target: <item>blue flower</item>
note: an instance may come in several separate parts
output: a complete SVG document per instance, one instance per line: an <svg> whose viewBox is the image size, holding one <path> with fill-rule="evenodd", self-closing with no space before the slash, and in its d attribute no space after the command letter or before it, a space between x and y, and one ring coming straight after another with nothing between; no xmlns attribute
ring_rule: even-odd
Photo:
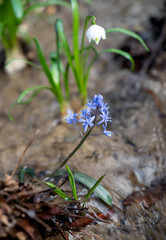
<svg viewBox="0 0 166 240"><path fill-rule="evenodd" d="M81 114L79 114L79 119L77 120L77 116L78 114L73 113L69 110L68 109L68 114L70 114L66 117L66 121L70 124L74 124L77 129L79 129L77 125L76 126L77 121L78 121L82 123L84 131L84 133L88 130L86 129L92 130L92 129L97 122L98 126L99 124L103 124L103 129L104 127L103 134L104 134L109 137L110 137L114 134L110 131L107 131L106 127L107 129L108 122L112 122L109 111L109 107L107 103L104 103L102 94L101 96L99 93L98 95L94 95L93 99L89 101L87 101L86 108L85 108L81 110ZM83 138L82 132L81 135Z"/></svg>
<svg viewBox="0 0 166 240"><path fill-rule="evenodd" d="M70 116L66 116L66 119L64 120L66 120L68 124L76 124L77 120L77 118L76 118L78 114L74 113L71 112L71 110L67 110L67 111L69 115Z"/></svg>
<svg viewBox="0 0 166 240"><path fill-rule="evenodd" d="M110 115L109 117L109 112L102 111L102 114L100 115L102 119L100 120L102 121L98 122L98 125L102 123L105 123L105 126L107 126L107 122L111 122L112 121Z"/></svg>
<svg viewBox="0 0 166 240"><path fill-rule="evenodd" d="M93 117L87 117L84 119L80 119L79 122L83 122L83 126L84 132L86 132L88 127L93 127L94 125L93 121L95 120L95 116L91 116Z"/></svg>
<svg viewBox="0 0 166 240"><path fill-rule="evenodd" d="M102 107L103 103L104 103L103 100L103 96L99 94L98 95L94 95L93 100L96 106L98 107Z"/></svg>
<svg viewBox="0 0 166 240"><path fill-rule="evenodd" d="M106 113L106 112L109 113L109 108L108 104L103 102L102 106L101 106L100 110L103 114L103 112Z"/></svg>
<svg viewBox="0 0 166 240"><path fill-rule="evenodd" d="M91 114L91 109L89 108L83 108L85 109L81 110L82 114L80 114L80 118L86 118L88 115L90 118Z"/></svg>
<svg viewBox="0 0 166 240"><path fill-rule="evenodd" d="M110 131L108 131L106 130L106 126L103 125L104 131L103 132L106 136L111 137L112 137L112 136L114 133Z"/></svg>
<svg viewBox="0 0 166 240"><path fill-rule="evenodd" d="M96 110L96 104L91 100L92 101L87 101L87 102L86 106L90 109Z"/></svg>

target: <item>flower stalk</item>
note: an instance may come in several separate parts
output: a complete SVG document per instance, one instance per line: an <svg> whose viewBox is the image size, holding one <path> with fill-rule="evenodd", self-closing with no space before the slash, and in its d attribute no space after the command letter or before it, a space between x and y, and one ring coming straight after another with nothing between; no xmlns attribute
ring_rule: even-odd
<svg viewBox="0 0 166 240"><path fill-rule="evenodd" d="M74 149L65 159L60 165L57 169L56 171L65 165L68 161L79 149L80 148L91 133L96 124L98 125L103 124L103 130L104 128L103 134L104 134L109 137L110 137L114 134L106 129L109 122L111 122L111 118L109 115L109 108L107 104L108 103L104 103L102 95L98 94L99 95L95 95L91 101L87 101L86 108L82 109L81 111L82 113L78 116L81 118L77 119L78 115L79 114L73 113L69 110L68 111L68 115L66 116L66 120L68 124L72 124L77 127L76 123L81 121L83 125L84 133L87 131L87 133L83 136L82 132L81 135L82 139ZM99 115L100 119L97 119Z"/></svg>

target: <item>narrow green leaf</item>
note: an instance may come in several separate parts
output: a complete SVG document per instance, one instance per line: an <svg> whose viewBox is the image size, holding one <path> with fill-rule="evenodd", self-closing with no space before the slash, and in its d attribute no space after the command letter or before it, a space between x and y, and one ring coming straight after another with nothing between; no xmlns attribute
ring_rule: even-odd
<svg viewBox="0 0 166 240"><path fill-rule="evenodd" d="M32 91L35 91L36 94L35 95L36 96L37 93L42 90L45 89L52 91L53 90L49 87L43 86L34 86L36 87L32 87L27 89L22 92L18 98L17 102L18 104L21 103L22 99L24 98L26 94ZM34 97L34 95L32 96Z"/></svg>
<svg viewBox="0 0 166 240"><path fill-rule="evenodd" d="M134 60L130 54L122 50L118 49L117 49L111 48L113 49L108 49L104 50L98 54L104 54L102 53L110 52L118 54L124 57L130 61L131 63L131 70L134 71L135 67L135 65Z"/></svg>
<svg viewBox="0 0 166 240"><path fill-rule="evenodd" d="M51 65L51 69L52 77L56 85L60 85L60 77L58 65L57 58L53 52L50 54Z"/></svg>
<svg viewBox="0 0 166 240"><path fill-rule="evenodd" d="M56 32L62 43L66 55L70 66L73 72L76 82L77 85L79 90L80 90L80 82L79 82L77 73L75 67L73 63L73 59L69 46L64 30L63 25L63 21L61 19L57 19L55 24L55 28Z"/></svg>
<svg viewBox="0 0 166 240"><path fill-rule="evenodd" d="M56 188L52 190L61 197L66 200L71 200L63 191L56 187L56 185L53 185L55 184L49 182L45 182L45 184L51 188Z"/></svg>
<svg viewBox="0 0 166 240"><path fill-rule="evenodd" d="M16 47L17 41L16 35L18 28L17 19L14 12L12 5L10 0L3 0L5 1L0 1L1 2L0 7L0 22L2 27L1 38L3 45L4 46L6 51L10 51L10 49L12 49Z"/></svg>
<svg viewBox="0 0 166 240"><path fill-rule="evenodd" d="M93 186L89 191L85 197L85 200L87 200L94 191L96 188L100 183L105 176L105 173L103 176L99 178Z"/></svg>
<svg viewBox="0 0 166 240"><path fill-rule="evenodd" d="M21 60L34 67L41 71L42 70L41 67L40 67L36 64L32 62L25 59L19 58L14 58L12 59L7 62L6 61L5 67L10 64L10 63L14 61Z"/></svg>
<svg viewBox="0 0 166 240"><path fill-rule="evenodd" d="M18 106L18 103L17 102L13 102L15 103L11 104L8 110L8 117L10 121L14 122L14 119L11 113L13 109L17 104Z"/></svg>
<svg viewBox="0 0 166 240"><path fill-rule="evenodd" d="M84 77L84 81L86 86L89 76L90 70L94 63L97 58L102 54L108 52L116 53L128 59L131 63L131 70L133 71L135 69L135 65L134 60L130 54L122 50L118 49L115 49L111 48L113 49L108 49L104 50L97 55L93 58L88 66L86 73Z"/></svg>
<svg viewBox="0 0 166 240"><path fill-rule="evenodd" d="M88 187L88 188L92 188L96 182L96 180L89 176L83 173L79 172L75 170L74 171L74 178L80 182ZM104 200L103 201L109 205L112 205L112 198L109 192L100 184L99 184L94 191L100 199Z"/></svg>
<svg viewBox="0 0 166 240"><path fill-rule="evenodd" d="M23 17L24 11L23 1L21 0L10 0L14 13L18 23L20 23Z"/></svg>
<svg viewBox="0 0 166 240"><path fill-rule="evenodd" d="M121 28L109 28L111 29L107 29L106 32L106 33L115 32L120 32L130 36L136 39L143 45L146 50L146 51L150 51L149 50L146 44L142 38L137 34L131 31Z"/></svg>
<svg viewBox="0 0 166 240"><path fill-rule="evenodd" d="M66 164L67 173L68 171L69 180L71 185L73 196L75 199L75 200L79 199L77 197L76 187L74 177L72 172L68 166Z"/></svg>
<svg viewBox="0 0 166 240"><path fill-rule="evenodd" d="M66 93L66 96L69 101L69 63L67 63L63 76L64 78L64 85Z"/></svg>
<svg viewBox="0 0 166 240"><path fill-rule="evenodd" d="M56 185L52 184L54 183L49 182L45 182L45 184L51 188L56 188Z"/></svg>
<svg viewBox="0 0 166 240"><path fill-rule="evenodd" d="M46 62L42 49L38 40L35 36L33 39L35 43L36 47L39 60L44 72L46 75L50 83L50 84L54 86L51 72Z"/></svg>
<svg viewBox="0 0 166 240"><path fill-rule="evenodd" d="M72 69L73 70L74 70L74 66L72 60L72 56L69 46L64 30L63 25L63 21L61 19L57 19L55 25L55 29L58 36L58 40L60 38L61 41L67 57L70 65Z"/></svg>
<svg viewBox="0 0 166 240"><path fill-rule="evenodd" d="M79 69L80 64L79 59L79 11L78 4L77 0L71 0L71 4L73 17L73 46L74 56L76 68L78 71Z"/></svg>
<svg viewBox="0 0 166 240"><path fill-rule="evenodd" d="M41 47L39 42L37 38L33 37L35 38L33 38L36 45L36 46L38 57L44 72L48 79L52 89L52 91L57 98L57 99L61 106L62 105L64 100L63 101L63 97L61 89L54 81L52 74L48 66L46 61Z"/></svg>
<svg viewBox="0 0 166 240"><path fill-rule="evenodd" d="M35 9L41 7L52 5L59 5L64 6L70 8L70 4L66 1L60 0L48 0L45 2L36 3L32 5L25 10L24 15L25 16L30 12Z"/></svg>
<svg viewBox="0 0 166 240"><path fill-rule="evenodd" d="M31 87L30 90L31 88L33 92L34 91L30 97L25 101L22 101L22 100L25 95L20 98L22 98L20 102L18 104L18 101L13 103L13 105L12 103L8 110L8 116L11 121L14 121L14 118L13 118L11 113L13 109L16 105L20 105L21 103L21 105L30 103L37 94L43 89L47 89L51 91L52 91L52 89L47 87L42 87L41 89L41 85L40 87L37 87L36 91L33 86L33 90ZM25 91L28 90L27 88ZM22 92L21 94L23 94Z"/></svg>

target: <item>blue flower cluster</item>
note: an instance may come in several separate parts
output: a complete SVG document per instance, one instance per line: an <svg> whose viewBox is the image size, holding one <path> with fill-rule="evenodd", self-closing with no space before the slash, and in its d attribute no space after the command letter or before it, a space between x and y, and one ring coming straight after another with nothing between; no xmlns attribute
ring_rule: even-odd
<svg viewBox="0 0 166 240"><path fill-rule="evenodd" d="M95 95L92 100L87 102L86 107L85 109L81 110L81 114L78 116L80 117L78 121L77 119L78 114L72 113L69 109L68 112L68 116L66 117L66 121L70 124L74 124L74 125L78 122L76 121L82 122L83 124L84 133L86 132L88 128L92 128L97 122L98 126L100 124L102 124L104 130L103 132L106 136L110 137L114 134L110 131L107 131L107 126L108 122L111 122L111 118L109 115L109 108L107 103L104 103L102 95L98 94L99 95ZM100 119L97 118L100 117Z"/></svg>

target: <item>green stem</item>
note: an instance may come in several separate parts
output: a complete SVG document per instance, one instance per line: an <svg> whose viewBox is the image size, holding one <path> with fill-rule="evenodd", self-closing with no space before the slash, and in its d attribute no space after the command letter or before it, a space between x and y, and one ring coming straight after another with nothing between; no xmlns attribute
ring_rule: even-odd
<svg viewBox="0 0 166 240"><path fill-rule="evenodd" d="M65 165L68 161L77 151L82 145L88 137L92 131L94 126L91 128L90 129L87 134L83 137L79 143L74 149L66 158L56 170L56 171Z"/></svg>
<svg viewBox="0 0 166 240"><path fill-rule="evenodd" d="M90 19L94 19L95 20L96 19L95 16L91 15L89 16L87 16L85 22L83 32L81 44L81 65L83 62L83 57L84 47L85 33L87 28L88 22L89 24Z"/></svg>

